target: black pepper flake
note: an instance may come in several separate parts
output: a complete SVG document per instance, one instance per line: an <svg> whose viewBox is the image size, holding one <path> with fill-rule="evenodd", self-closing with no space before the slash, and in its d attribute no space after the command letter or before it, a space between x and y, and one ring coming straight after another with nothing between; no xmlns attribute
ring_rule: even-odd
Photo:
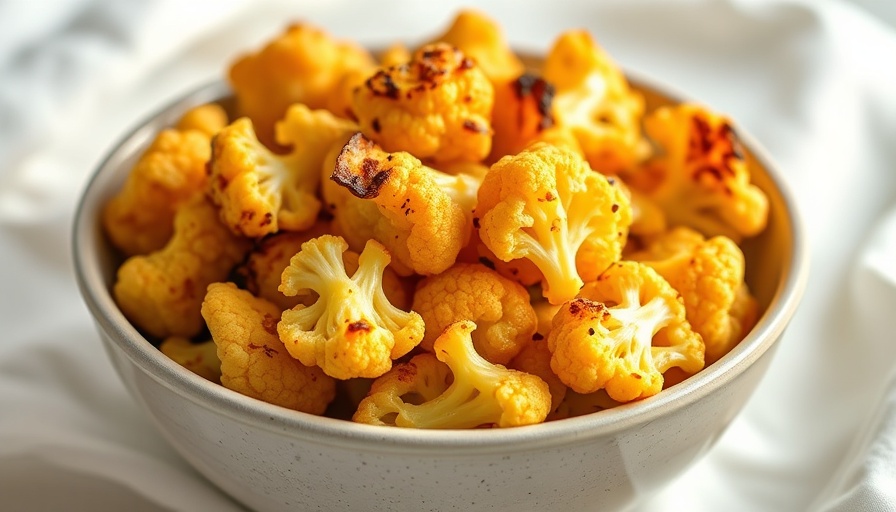
<svg viewBox="0 0 896 512"><path fill-rule="evenodd" d="M593 328L589 328L588 331L589 335L591 336L595 335L595 330Z"/></svg>

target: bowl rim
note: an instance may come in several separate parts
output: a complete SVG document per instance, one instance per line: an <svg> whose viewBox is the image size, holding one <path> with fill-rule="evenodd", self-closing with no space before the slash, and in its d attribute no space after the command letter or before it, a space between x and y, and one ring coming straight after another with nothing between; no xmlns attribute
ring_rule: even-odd
<svg viewBox="0 0 896 512"><path fill-rule="evenodd" d="M792 232L790 257L782 266L782 276L768 306L750 333L729 353L694 376L650 398L593 414L534 425L502 429L438 430L391 428L361 424L294 411L245 396L197 376L164 356L130 324L118 308L104 282L94 241L100 236L99 200L120 160L144 144L162 127L190 107L228 97L232 93L224 80L215 80L179 97L148 116L114 144L96 168L81 193L76 207L71 243L75 274L79 289L107 347L117 347L137 367L161 385L196 404L250 426L310 440L320 444L336 444L376 452L479 454L504 452L511 446L515 449L540 449L605 436L648 423L697 401L736 378L776 343L798 306L808 279L808 252L804 229L794 199L769 153L748 131L738 126L738 135L765 172L784 205L785 222ZM627 76L634 86L653 90L675 102L688 101L688 97L643 74L627 72Z"/></svg>

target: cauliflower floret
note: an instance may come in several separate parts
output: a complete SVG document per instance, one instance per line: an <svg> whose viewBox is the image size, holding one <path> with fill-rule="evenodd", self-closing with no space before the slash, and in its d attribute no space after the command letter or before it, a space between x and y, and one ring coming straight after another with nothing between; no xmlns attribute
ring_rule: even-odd
<svg viewBox="0 0 896 512"><path fill-rule="evenodd" d="M766 227L768 213L768 200L762 190L750 183L750 170L742 148L730 120L695 104L684 104L676 106L660 108L645 118L645 132L665 151L631 179L631 186L640 188L663 209L670 226L683 225L697 230L706 236L724 235L738 243L745 237L756 235Z"/></svg>
<svg viewBox="0 0 896 512"><path fill-rule="evenodd" d="M368 395L361 403L353 418L354 422L401 427L455 429L489 426L510 427L544 422L550 408L551 397L547 384L536 376L490 363L479 355L474 348L470 335L477 325L469 320L450 325L434 343L435 356L427 354L415 356L409 363L396 366L393 370L374 382Z"/></svg>
<svg viewBox="0 0 896 512"><path fill-rule="evenodd" d="M300 251L291 260L290 265L283 273L280 291L287 295L294 295L306 289L316 292L320 298L308 308L300 304L290 310L284 311L277 330L288 351L305 365L321 367L325 373L338 379L362 377L372 378L382 375L392 367L392 360L403 356L420 343L424 333L423 321L418 313L402 311L391 304L383 291L383 273L390 260L389 254L382 245L375 241L369 241L359 258L357 271L350 277L346 273L342 256L348 246L342 237L325 235L304 243Z"/></svg>
<svg viewBox="0 0 896 512"><path fill-rule="evenodd" d="M550 364L552 356L545 338L540 333L535 333L524 345L521 351L509 362L508 367L517 370L536 376L543 380L548 386L551 397L551 407L548 415L548 419L555 415L558 408L562 404L569 389L552 370Z"/></svg>
<svg viewBox="0 0 896 512"><path fill-rule="evenodd" d="M121 191L108 202L102 212L102 224L113 245L127 256L150 253L163 247L173 234L173 220L178 207L207 185L206 163L210 156L211 131L217 132L227 123L226 115L220 106L209 104L188 111L174 128L161 131L133 167Z"/></svg>
<svg viewBox="0 0 896 512"><path fill-rule="evenodd" d="M472 228L472 212L477 196L479 181L468 175L449 175L424 166L418 159L405 152L387 153L359 133L352 137L338 156L330 179L354 195L333 200L335 219L354 247L370 238L380 241L395 257L394 265L398 273L404 275L414 272L423 275L437 274L451 266L456 260L459 252L469 239Z"/></svg>
<svg viewBox="0 0 896 512"><path fill-rule="evenodd" d="M249 248L249 241L233 235L219 220L217 210L201 193L179 209L174 220L174 234L164 248L144 256L132 256L119 267L113 293L119 307L128 319L149 335L161 338L172 336L193 337L205 327L199 312L206 288L211 283L225 280L233 267L242 260Z"/></svg>
<svg viewBox="0 0 896 512"><path fill-rule="evenodd" d="M492 120L494 133L489 161L497 161L503 156L516 154L527 146L544 132L555 125L554 116L552 112L555 89L553 85L534 73L525 73L513 79L495 85L495 96Z"/></svg>
<svg viewBox="0 0 896 512"><path fill-rule="evenodd" d="M514 53L505 39L499 24L482 12L471 9L465 9L460 11L446 32L433 40L432 43L442 42L453 46L475 61L492 83L499 83L508 81L521 74L524 69L522 62Z"/></svg>
<svg viewBox="0 0 896 512"><path fill-rule="evenodd" d="M490 120L494 97L493 86L474 62L461 52L446 44L426 45L416 52L410 63L380 69L355 91L353 109L365 136L379 144L388 152L406 151L419 158L442 162L455 160L478 161L487 156L491 147L492 130Z"/></svg>
<svg viewBox="0 0 896 512"><path fill-rule="evenodd" d="M605 174L615 174L630 168L647 156L649 145L643 138L640 123L644 113L645 103L642 95L630 87L624 75L611 58L593 39L587 31L573 30L564 33L555 42L544 61L543 78L555 86L553 114L558 125L569 128L574 133L592 168Z"/></svg>
<svg viewBox="0 0 896 512"><path fill-rule="evenodd" d="M221 375L221 362L217 354L217 348L214 342L210 339L199 343L195 343L184 337L175 336L167 338L160 344L159 349L165 356L192 372L212 382L219 383Z"/></svg>
<svg viewBox="0 0 896 512"><path fill-rule="evenodd" d="M496 272L480 264L467 264L459 263L437 275L428 277L420 282L414 295L412 309L421 315L425 324L425 335L420 347L431 351L435 339L450 325L461 320L472 320L479 326L472 336L475 348L485 359L493 363L506 365L531 339L536 327L536 316L530 304L528 291L518 284L502 277Z"/></svg>
<svg viewBox="0 0 896 512"><path fill-rule="evenodd" d="M205 134L210 138L223 128L228 124L228 115L221 105L214 103L210 103L195 107L187 111L176 124L175 129L182 131L191 130L196 130Z"/></svg>
<svg viewBox="0 0 896 512"><path fill-rule="evenodd" d="M399 42L393 44L385 49L379 56L379 65L383 68L389 68L394 66L398 66L409 63L413 56L410 50L403 43Z"/></svg>
<svg viewBox="0 0 896 512"><path fill-rule="evenodd" d="M279 291L283 271L289 266L291 258L300 251L303 243L328 233L329 223L319 222L310 229L301 233L289 232L281 232L258 241L236 273L242 280L244 288L256 296L274 303L282 310L290 309L300 303L306 306L312 305L318 298L317 294L311 290L301 290L294 296L287 296ZM383 275L383 289L390 302L400 309L405 309L410 305L404 285L391 268L385 268ZM343 262L348 273L354 273L358 268L358 252L346 251L343 255Z"/></svg>
<svg viewBox="0 0 896 512"><path fill-rule="evenodd" d="M672 367L680 367L689 373L696 373L704 366L704 344L699 335L693 331L685 316L685 307L677 293L662 277L649 267L636 262L624 261L612 265L594 281L583 287L580 297L565 304L554 318L548 344L552 354L551 367L561 380L578 393L592 393L600 389L606 389L610 397L617 401L626 402L654 395L662 389L664 372Z"/></svg>
<svg viewBox="0 0 896 512"><path fill-rule="evenodd" d="M684 227L679 227L656 239L643 251L630 255L631 259L641 261L655 270L681 294L686 309L687 319L694 329L703 339L706 349L705 359L707 364L714 362L729 351L749 330L755 320L756 302L750 295L744 280L745 258L739 247L729 238L722 236L705 239L700 233Z"/></svg>
<svg viewBox="0 0 896 512"><path fill-rule="evenodd" d="M261 144L255 136L252 123L248 118L241 118L219 132L214 139L210 164L210 194L214 201L221 206L221 219L236 233L251 237L260 237L280 230L301 231L310 228L317 219L321 204L316 197L321 167L328 150L334 145L343 143L358 129L354 123L336 118L325 110L310 111L305 105L297 104L290 108L285 119L277 124L277 139L283 146L292 145L292 151L286 155L277 155Z"/></svg>
<svg viewBox="0 0 896 512"><path fill-rule="evenodd" d="M614 180L592 171L586 162L570 150L537 143L516 155L505 157L493 165L480 186L475 216L482 242L501 260L529 259L543 274L544 296L553 303L558 304L575 297L583 283L594 278L608 265L620 258L631 220L631 211L627 196Z"/></svg>
<svg viewBox="0 0 896 512"><path fill-rule="evenodd" d="M375 62L369 52L354 43L337 40L318 28L307 24L298 24L288 27L283 33L267 43L259 52L242 56L229 69L229 80L234 90L240 113L250 118L255 126L260 140L269 145L274 142L275 123L282 118L289 107L296 103L302 103L313 109L327 108L334 100L334 91L346 91L346 87L340 85L346 75L357 71L372 73L375 69ZM332 111L334 115L345 116L344 109ZM349 98L344 98L340 103L350 105Z"/></svg>
<svg viewBox="0 0 896 512"><path fill-rule="evenodd" d="M227 388L248 396L276 405L316 415L323 414L335 395L335 381L323 373L319 368L305 366L290 356L277 335L276 327L280 312L278 307L267 301L254 297L247 291L238 289L233 283L213 283L208 288L201 310L213 338L221 364L221 383Z"/></svg>
<svg viewBox="0 0 896 512"><path fill-rule="evenodd" d="M574 392L570 390L565 394L564 398L553 413L545 421L553 421L561 419L576 417L594 413L613 408L622 404L612 399L603 388L593 393L583 394Z"/></svg>

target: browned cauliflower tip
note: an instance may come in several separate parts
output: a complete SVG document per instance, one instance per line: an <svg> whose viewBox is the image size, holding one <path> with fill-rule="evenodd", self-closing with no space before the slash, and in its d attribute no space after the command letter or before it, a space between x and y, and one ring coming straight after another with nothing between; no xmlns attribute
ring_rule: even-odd
<svg viewBox="0 0 896 512"><path fill-rule="evenodd" d="M490 120L494 97L493 86L474 62L458 50L446 44L433 44L419 49L409 63L381 69L367 79L363 86L355 90L353 108L365 136L378 143L387 151L406 151L419 158L442 162L455 160L478 161L487 156L491 147L492 130Z"/></svg>

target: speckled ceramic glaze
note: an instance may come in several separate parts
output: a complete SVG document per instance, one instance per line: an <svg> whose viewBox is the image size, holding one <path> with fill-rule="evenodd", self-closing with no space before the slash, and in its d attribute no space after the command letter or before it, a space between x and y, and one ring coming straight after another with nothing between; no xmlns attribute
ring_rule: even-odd
<svg viewBox="0 0 896 512"><path fill-rule="evenodd" d="M225 86L216 83L188 95L147 122L117 145L96 173L82 197L74 230L74 251L78 281L111 360L131 393L178 452L210 480L251 508L264 511L357 510L369 511L482 510L613 510L625 508L660 488L707 451L742 407L767 369L776 344L797 306L807 274L804 242L789 197L782 191L769 160L746 133L739 131L755 164L754 182L768 193L771 205L770 226L763 235L747 242L748 282L765 310L755 330L729 354L694 377L647 400L587 416L520 428L464 431L423 431L362 425L290 411L246 397L198 377L164 357L126 320L111 298L110 289L118 261L102 235L98 218L102 204L120 187L131 164L160 128L172 124L188 107L229 97ZM643 80L634 80L647 95L649 109L671 98Z"/></svg>

